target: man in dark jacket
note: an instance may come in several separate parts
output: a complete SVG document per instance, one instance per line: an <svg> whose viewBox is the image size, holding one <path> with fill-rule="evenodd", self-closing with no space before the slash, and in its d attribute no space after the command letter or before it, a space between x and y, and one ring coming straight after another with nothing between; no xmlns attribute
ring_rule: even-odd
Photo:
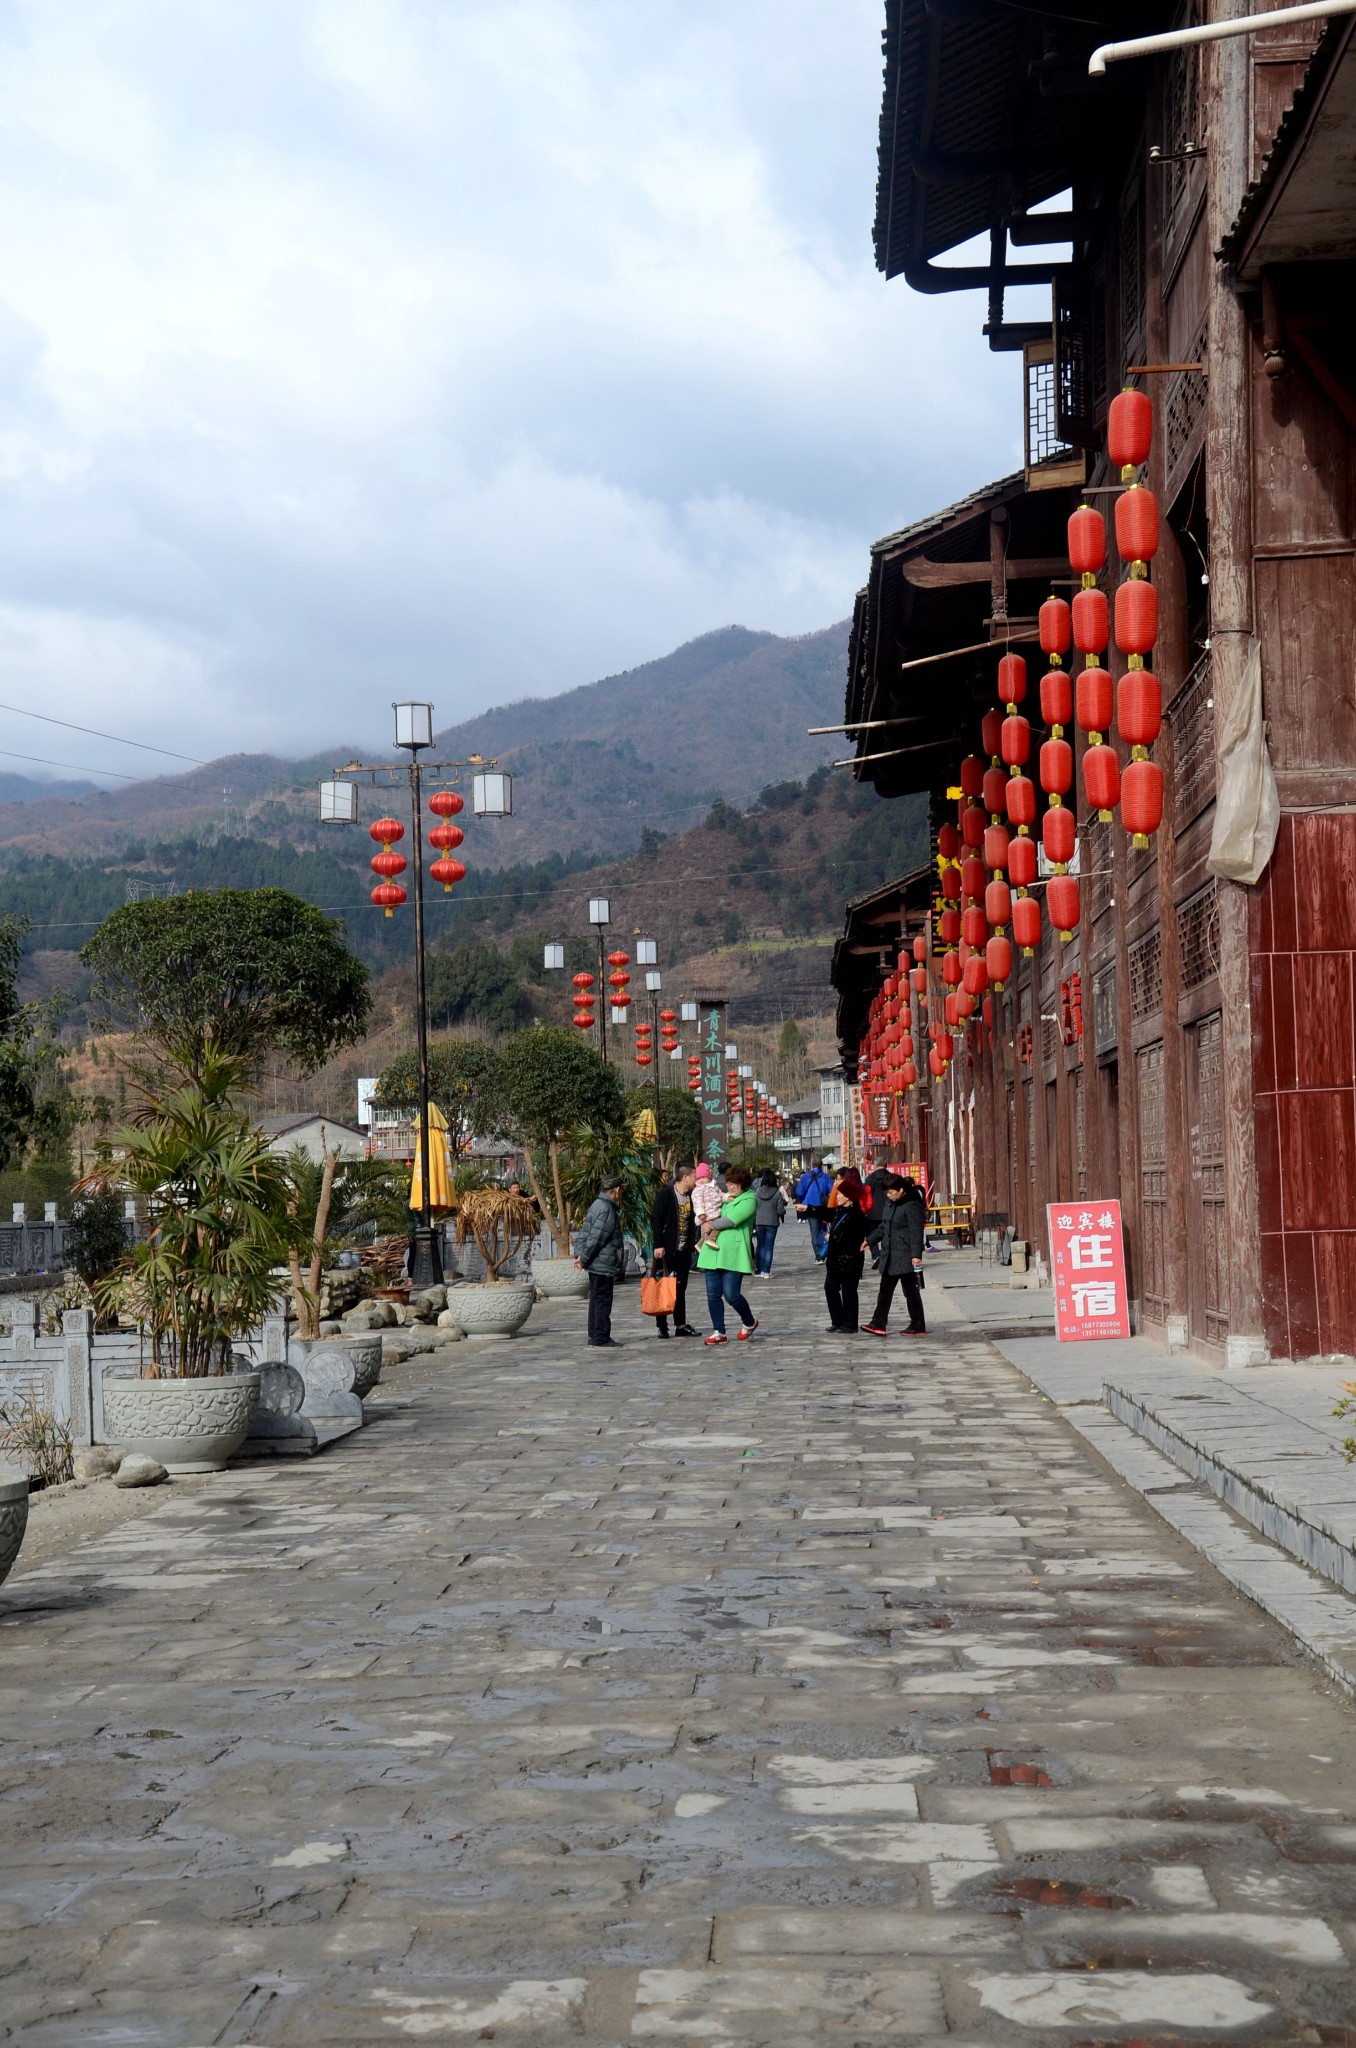
<svg viewBox="0 0 1356 2048"><path fill-rule="evenodd" d="M602 1180L599 1195L587 1211L577 1244L575 1262L589 1274L588 1343L590 1347L621 1348L611 1336L611 1314L615 1282L625 1271L625 1242L618 1212L620 1181L616 1176Z"/></svg>
<svg viewBox="0 0 1356 2048"><path fill-rule="evenodd" d="M695 1248L695 1230L691 1196L696 1171L691 1160L678 1161L671 1184L661 1184L655 1196L651 1218L654 1272L660 1277L671 1275L677 1280L677 1291L674 1312L675 1335L695 1336L696 1332L686 1319L686 1288ZM656 1317L657 1335L662 1339L669 1338L668 1315Z"/></svg>
<svg viewBox="0 0 1356 2048"><path fill-rule="evenodd" d="M925 1211L920 1191L912 1180L888 1173L884 1181L884 1209L871 1233L871 1243L879 1258L880 1282L875 1309L869 1322L862 1326L865 1333L886 1337L889 1308L897 1284L902 1286L910 1317L907 1334L926 1334L920 1285L924 1252Z"/></svg>

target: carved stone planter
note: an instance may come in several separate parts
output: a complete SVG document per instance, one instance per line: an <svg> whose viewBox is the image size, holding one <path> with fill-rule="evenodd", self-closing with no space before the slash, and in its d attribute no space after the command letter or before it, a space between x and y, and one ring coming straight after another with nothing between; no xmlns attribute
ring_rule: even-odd
<svg viewBox="0 0 1356 2048"><path fill-rule="evenodd" d="M488 1284L459 1286L449 1290L448 1309L466 1338L473 1340L512 1338L528 1319L534 1302L534 1287L525 1283L503 1285Z"/></svg>
<svg viewBox="0 0 1356 2048"><path fill-rule="evenodd" d="M550 1299L586 1298L589 1290L589 1275L575 1264L572 1258L542 1257L533 1259L531 1265L531 1279L537 1289Z"/></svg>
<svg viewBox="0 0 1356 2048"><path fill-rule="evenodd" d="M27 1478L15 1478L0 1478L0 1584L4 1581L17 1559L27 1526L29 1484Z"/></svg>
<svg viewBox="0 0 1356 2048"><path fill-rule="evenodd" d="M292 1338L289 1347L289 1361L307 1378L308 1359L322 1351L328 1354L340 1349L351 1361L355 1373L350 1391L362 1401L380 1380L383 1358L381 1333L373 1333L309 1339ZM313 1401L307 1400L307 1412L315 1412Z"/></svg>
<svg viewBox="0 0 1356 2048"><path fill-rule="evenodd" d="M191 1379L106 1379L104 1385L104 1423L106 1436L127 1451L146 1455L163 1464L171 1474L219 1470L240 1450L250 1433L260 1400L260 1375L257 1370Z"/></svg>

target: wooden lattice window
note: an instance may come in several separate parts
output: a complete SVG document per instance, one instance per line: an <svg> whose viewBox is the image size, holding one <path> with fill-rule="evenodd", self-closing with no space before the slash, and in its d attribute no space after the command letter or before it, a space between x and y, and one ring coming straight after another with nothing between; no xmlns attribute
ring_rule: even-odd
<svg viewBox="0 0 1356 2048"><path fill-rule="evenodd" d="M1148 1319L1161 1324L1167 1313L1167 1176L1163 1041L1159 1040L1141 1049L1137 1056L1142 1228L1142 1270L1140 1276L1140 1296L1143 1313Z"/></svg>
<svg viewBox="0 0 1356 2048"><path fill-rule="evenodd" d="M1164 156L1163 232L1165 249L1172 251L1194 213L1196 204L1204 189L1204 155L1186 153L1204 143L1201 91L1200 45L1188 45L1173 52L1168 61L1166 87L1166 130L1162 145ZM1200 26L1201 16L1200 0L1189 0L1174 26L1181 28Z"/></svg>
<svg viewBox="0 0 1356 2048"><path fill-rule="evenodd" d="M1201 1332L1207 1342L1223 1346L1228 1333L1228 1235L1226 1214L1223 1121L1222 1023L1220 1012L1201 1020L1192 1033L1194 1064L1192 1083L1191 1156L1192 1183L1199 1201L1200 1240L1197 1258Z"/></svg>
<svg viewBox="0 0 1356 2048"><path fill-rule="evenodd" d="M1094 921L1110 907L1113 893L1112 848L1111 827L1094 818L1083 827L1083 875L1087 893L1089 920Z"/></svg>
<svg viewBox="0 0 1356 2048"><path fill-rule="evenodd" d="M1208 649L1200 655L1168 713L1173 737L1173 813L1176 830L1180 832L1200 814L1214 798L1216 787L1216 759L1211 660Z"/></svg>
<svg viewBox="0 0 1356 2048"><path fill-rule="evenodd" d="M1121 215L1119 242L1119 328L1123 367L1144 360L1146 316L1143 188L1138 168Z"/></svg>
<svg viewBox="0 0 1356 2048"><path fill-rule="evenodd" d="M1129 948L1130 999L1132 1022L1144 1022L1160 1013L1162 1002L1162 976L1160 935L1155 929Z"/></svg>
<svg viewBox="0 0 1356 2048"><path fill-rule="evenodd" d="M1185 990L1195 989L1217 976L1219 968L1219 908L1216 884L1213 876L1207 884L1178 907L1177 915L1182 985Z"/></svg>
<svg viewBox="0 0 1356 2048"><path fill-rule="evenodd" d="M1203 442L1207 395L1206 378L1202 371L1189 368L1176 373L1168 379L1163 401L1163 417L1169 503L1175 499L1188 470ZM1208 320L1203 319L1184 360L1189 363L1205 363L1208 344Z"/></svg>

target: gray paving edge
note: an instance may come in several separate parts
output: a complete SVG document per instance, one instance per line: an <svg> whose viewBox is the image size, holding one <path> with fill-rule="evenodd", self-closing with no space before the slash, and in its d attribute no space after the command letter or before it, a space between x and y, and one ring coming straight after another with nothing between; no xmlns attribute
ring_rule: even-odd
<svg viewBox="0 0 1356 2048"><path fill-rule="evenodd" d="M1349 1697L1356 1698L1356 1601L1242 1523L1224 1502L1202 1498L1198 1482L1098 1402L1059 1404L1059 1411L1090 1447L1231 1584L1283 1626ZM1050 1398L1034 1374L997 1344L995 1348L1040 1392Z"/></svg>
<svg viewBox="0 0 1356 2048"><path fill-rule="evenodd" d="M1153 1406L1153 1397L1108 1383L1103 1386L1103 1400L1110 1412L1192 1477L1203 1482L1211 1491L1274 1543L1347 1592L1356 1594L1356 1551L1305 1515L1302 1504L1280 1500L1261 1483L1251 1480L1172 1426Z"/></svg>

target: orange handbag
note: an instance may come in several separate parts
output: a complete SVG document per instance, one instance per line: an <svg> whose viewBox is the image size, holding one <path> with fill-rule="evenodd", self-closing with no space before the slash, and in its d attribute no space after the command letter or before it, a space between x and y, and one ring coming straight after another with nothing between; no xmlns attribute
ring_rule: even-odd
<svg viewBox="0 0 1356 2048"><path fill-rule="evenodd" d="M643 1314L650 1316L664 1316L673 1312L676 1306L677 1292L677 1280L675 1275L660 1275L651 1273L644 1276L641 1282L641 1309Z"/></svg>

